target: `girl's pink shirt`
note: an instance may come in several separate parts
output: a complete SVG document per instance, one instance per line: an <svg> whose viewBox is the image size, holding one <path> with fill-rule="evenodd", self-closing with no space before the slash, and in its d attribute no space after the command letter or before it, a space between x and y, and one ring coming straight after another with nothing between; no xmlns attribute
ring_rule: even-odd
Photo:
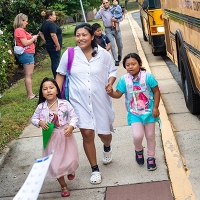
<svg viewBox="0 0 200 200"><path fill-rule="evenodd" d="M22 39L25 38L28 40L30 40L32 37L33 36L26 31L24 30L26 29L20 28L16 28L14 32L14 36L16 41L16 44L17 46L26 47L21 43L20 38ZM34 42L30 44L28 48L23 52L27 53L33 53L34 55L35 51L35 46Z"/></svg>
<svg viewBox="0 0 200 200"><path fill-rule="evenodd" d="M71 105L67 100L59 99L58 100L58 117L59 125L61 126L66 125L70 125L74 127L75 130L78 120L78 118L74 111L73 107ZM39 125L39 121L41 120L47 122L49 122L49 109L47 105L47 101L44 102L39 104L36 109L31 119L31 123L37 127L41 127Z"/></svg>

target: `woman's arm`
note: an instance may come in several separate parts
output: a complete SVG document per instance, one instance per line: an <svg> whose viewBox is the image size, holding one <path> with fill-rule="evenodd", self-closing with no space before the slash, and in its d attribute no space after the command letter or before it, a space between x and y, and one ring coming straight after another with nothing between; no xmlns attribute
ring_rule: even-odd
<svg viewBox="0 0 200 200"><path fill-rule="evenodd" d="M45 43L46 41L44 37L44 35L40 30L39 34L41 38Z"/></svg>
<svg viewBox="0 0 200 200"><path fill-rule="evenodd" d="M62 86L64 81L65 76L58 73L57 73L56 77L56 81L60 89L60 92L62 90Z"/></svg>
<svg viewBox="0 0 200 200"><path fill-rule="evenodd" d="M160 99L160 91L158 85L153 88L152 89L152 90L154 94L154 107L152 111L152 115L156 118L160 115L159 108L158 110Z"/></svg>
<svg viewBox="0 0 200 200"><path fill-rule="evenodd" d="M54 42L56 49L56 51L59 51L60 49L60 45L58 41L57 35L54 33L50 33L51 37Z"/></svg>
<svg viewBox="0 0 200 200"><path fill-rule="evenodd" d="M27 38L19 38L21 42L24 46L28 46L33 43L37 40L38 35L33 35L33 37L31 39L27 40Z"/></svg>

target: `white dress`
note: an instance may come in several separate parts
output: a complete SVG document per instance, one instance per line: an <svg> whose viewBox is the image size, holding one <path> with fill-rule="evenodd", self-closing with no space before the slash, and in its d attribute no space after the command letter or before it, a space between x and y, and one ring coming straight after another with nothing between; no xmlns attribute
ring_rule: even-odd
<svg viewBox="0 0 200 200"><path fill-rule="evenodd" d="M95 133L102 134L110 134L110 132L113 132L113 128L112 124L114 120L114 111L112 106L111 99L106 92L105 87L110 77L117 77L117 70L115 66L114 62L109 52L99 46L98 47L98 54L94 57L88 62L88 61L81 49L78 46L74 48L74 58L70 74L69 81L69 100L75 111L78 116L78 128L91 129L95 131ZM57 70L58 73L64 75L66 74L66 68L68 60L68 54L67 49L63 55Z"/></svg>

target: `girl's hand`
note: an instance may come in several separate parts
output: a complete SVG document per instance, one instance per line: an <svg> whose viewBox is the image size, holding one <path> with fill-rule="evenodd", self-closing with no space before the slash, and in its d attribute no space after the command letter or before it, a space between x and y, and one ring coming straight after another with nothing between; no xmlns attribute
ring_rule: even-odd
<svg viewBox="0 0 200 200"><path fill-rule="evenodd" d="M47 130L49 126L48 125L45 121L40 120L39 123L39 125L42 129Z"/></svg>
<svg viewBox="0 0 200 200"><path fill-rule="evenodd" d="M159 109L154 107L152 111L152 114L154 118L160 117L159 116L160 114Z"/></svg>
<svg viewBox="0 0 200 200"><path fill-rule="evenodd" d="M112 84L108 83L105 88L107 93L108 94L112 92L113 90Z"/></svg>
<svg viewBox="0 0 200 200"><path fill-rule="evenodd" d="M74 131L74 127L70 125L65 128L65 133L63 134L67 137L71 136L72 134L73 129Z"/></svg>

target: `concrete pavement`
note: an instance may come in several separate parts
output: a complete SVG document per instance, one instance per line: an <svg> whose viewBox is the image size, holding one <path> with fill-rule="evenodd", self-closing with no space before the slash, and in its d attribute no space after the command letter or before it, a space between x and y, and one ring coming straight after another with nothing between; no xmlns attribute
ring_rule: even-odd
<svg viewBox="0 0 200 200"><path fill-rule="evenodd" d="M146 170L146 161L144 166L138 166L135 161L134 149L132 141L131 128L127 126L126 119L126 112L124 104L124 98L117 100L113 100L113 103L116 115L114 124L115 130L112 143L113 153L113 162L108 165L102 165L102 144L97 136L96 138L97 158L102 175L102 183L98 185L91 185L89 181L91 170L83 149L81 135L79 131L75 133L79 148L80 161L80 165L77 171L75 180L67 183L72 195L67 199L76 200L101 200L105 199L107 188L112 186L136 184L170 180L172 184L172 189L176 199L180 200L187 199L195 199L195 195L200 197L200 195L197 190L198 184L191 179L189 179L184 167L183 162L169 118L164 106L163 101L168 105L167 110L174 110L172 106L177 104L182 97L180 96L174 97L174 94L180 95L182 94L172 77L165 63L158 57L154 57L151 53L151 49L147 42L143 43L141 39L142 35L141 30L130 16L121 23L122 34L124 47L123 56L131 52L138 52L142 59L144 65L149 71L151 70L155 77L158 79L161 90L163 100L160 105L161 117L163 125L161 133L157 124L156 129L156 159L158 170L150 172ZM6 153L5 161L0 172L0 199L4 200L8 200L13 198L24 182L35 160L41 157L42 145L41 129L37 128L30 124L23 132L19 139L13 142L10 151ZM41 192L38 199L64 199L60 197L60 188L58 183L53 179L46 178L43 185ZM121 63L118 69L118 78L126 72ZM170 120L172 119L174 124L178 123L177 116L173 116ZM179 104L178 111L183 107L184 103ZM186 148L181 141L181 148ZM143 147L147 147L144 139ZM2 163L5 157L1 157ZM174 99L172 103L168 100ZM184 110L185 115L189 114ZM198 129L198 124L194 124Z"/></svg>

